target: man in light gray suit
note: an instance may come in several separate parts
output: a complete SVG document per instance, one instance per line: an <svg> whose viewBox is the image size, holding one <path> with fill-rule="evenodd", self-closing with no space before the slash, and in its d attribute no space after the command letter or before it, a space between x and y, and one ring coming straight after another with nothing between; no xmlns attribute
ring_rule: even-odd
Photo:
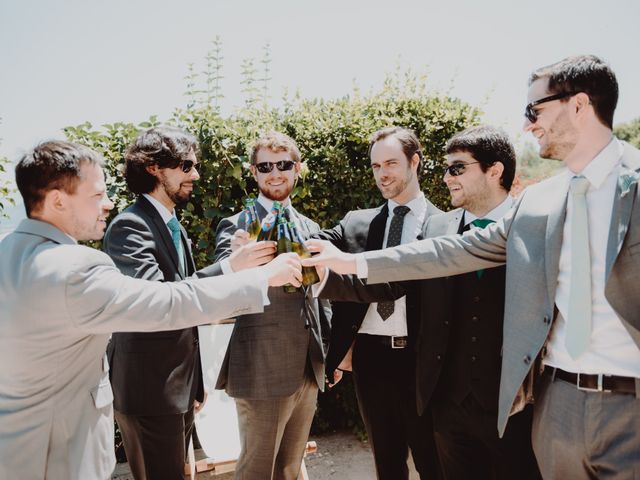
<svg viewBox="0 0 640 480"><path fill-rule="evenodd" d="M302 291L287 293L280 288L268 290L272 303L262 314L241 316L236 322L216 385L217 389L224 389L235 400L238 416L241 450L236 469L236 479L251 480L293 480L297 478L315 409L318 390L324 387L324 359L329 328L330 308L319 308L319 302ZM317 224L294 209L291 205L289 196L295 185L300 168L300 153L292 138L277 132L272 132L259 139L252 148L251 169L260 191L256 204L260 221L271 210L274 201L280 201L285 208L284 215L297 225L298 231L306 238L320 229ZM215 261L221 261L223 270L234 247L247 241L245 215L237 214L221 221L216 232Z"/></svg>
<svg viewBox="0 0 640 480"><path fill-rule="evenodd" d="M229 276L168 283L139 280L121 274L107 255L97 250L78 245L77 241L101 239L105 228L107 216L113 205L107 196L101 157L91 149L67 142L52 141L41 144L22 158L16 168L16 180L29 217L0 242L0 434L0 478L41 479L109 479L114 467L112 391L109 384L105 348L112 331L176 330L244 313L262 312L268 285L284 284L290 281L299 285L299 261L295 255L282 256L268 265Z"/></svg>
<svg viewBox="0 0 640 480"><path fill-rule="evenodd" d="M510 213L486 229L401 246L389 250L352 256L315 242L315 250L326 249L322 255L302 264L328 266L340 273L356 273L370 283L436 277L507 264L502 367L497 428L502 436L510 415L535 398L533 434L534 449L544 479L632 478L640 473L640 259L640 201L638 194L640 151L612 137L613 115L619 94L615 75L607 65L595 56L577 56L537 70L531 75L525 126L538 139L541 157L563 160L568 169L561 174L526 189Z"/></svg>

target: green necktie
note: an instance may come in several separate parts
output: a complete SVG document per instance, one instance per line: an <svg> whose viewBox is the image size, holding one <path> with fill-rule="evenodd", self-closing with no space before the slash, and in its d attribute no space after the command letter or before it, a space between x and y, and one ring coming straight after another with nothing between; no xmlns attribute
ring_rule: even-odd
<svg viewBox="0 0 640 480"><path fill-rule="evenodd" d="M180 269L184 274L184 264L183 266L184 258L183 249L181 239L181 234L180 223L174 215L167 224L168 227L171 232L172 240L177 252L179 263Z"/></svg>
<svg viewBox="0 0 640 480"><path fill-rule="evenodd" d="M472 221L471 224L476 227L482 229L492 223L496 223L494 221L489 219L483 218L479 218ZM484 269L481 269L476 271L476 276L477 274L478 279L481 279L485 271Z"/></svg>

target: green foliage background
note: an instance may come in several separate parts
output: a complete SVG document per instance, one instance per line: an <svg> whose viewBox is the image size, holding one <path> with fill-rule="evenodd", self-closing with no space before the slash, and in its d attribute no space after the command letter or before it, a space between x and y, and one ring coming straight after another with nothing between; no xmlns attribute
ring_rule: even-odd
<svg viewBox="0 0 640 480"><path fill-rule="evenodd" d="M189 108L176 110L167 123L180 127L194 134L200 142L202 167L201 179L196 185L191 200L182 208L181 220L194 242L196 263L201 267L211 262L215 244L215 229L220 219L233 214L241 208L243 198L250 194L256 195L256 186L247 167L249 146L261 134L270 130L282 131L293 137L299 145L304 163L301 177L291 197L294 206L324 227L333 227L349 210L376 206L383 202L373 180L367 155L369 136L378 129L390 125L399 125L413 129L422 141L426 160L421 173L421 186L432 202L444 209L448 208L449 195L442 181L444 145L453 134L479 122L479 110L457 99L428 93L424 79L409 72L389 77L380 91L363 94L356 90L342 98L331 100L291 98L285 100L283 107L276 109L252 101L249 106L228 117L221 116L215 106L194 104ZM158 119L153 117L139 125L116 123L96 129L89 123L63 129L69 140L84 144L102 153L107 161L106 169L109 192L116 205L113 215L127 206L134 199L127 191L121 171L124 150L141 130L158 124ZM350 378L345 378L338 386L321 396L314 426L316 432L343 427L352 427L359 432L363 432Z"/></svg>

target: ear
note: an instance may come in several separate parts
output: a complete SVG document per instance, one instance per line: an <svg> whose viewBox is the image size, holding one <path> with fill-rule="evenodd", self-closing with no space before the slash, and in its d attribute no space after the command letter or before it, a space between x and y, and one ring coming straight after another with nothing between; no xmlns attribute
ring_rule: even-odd
<svg viewBox="0 0 640 480"><path fill-rule="evenodd" d="M504 171L504 165L501 161L497 161L489 168L490 176L495 179L499 182L502 175Z"/></svg>
<svg viewBox="0 0 640 480"><path fill-rule="evenodd" d="M154 164L146 166L146 171L151 174L151 175L156 176L159 170L159 168L157 164Z"/></svg>
<svg viewBox="0 0 640 480"><path fill-rule="evenodd" d="M586 112L591 103L589 96L585 92L580 92L573 97L575 102L575 109L576 115L580 115Z"/></svg>
<svg viewBox="0 0 640 480"><path fill-rule="evenodd" d="M251 164L249 167L251 173L253 177L256 182L258 181L257 176L257 172L256 168L254 164Z"/></svg>
<svg viewBox="0 0 640 480"><path fill-rule="evenodd" d="M67 207L67 194L63 191L57 189L53 189L48 191L45 195L42 203L38 213L43 216L56 215L64 211Z"/></svg>
<svg viewBox="0 0 640 480"><path fill-rule="evenodd" d="M299 175L301 168L301 163L300 161L296 161L294 165L294 170L296 177Z"/></svg>
<svg viewBox="0 0 640 480"><path fill-rule="evenodd" d="M411 169L417 170L420 160L418 153L414 153L410 160L410 165Z"/></svg>

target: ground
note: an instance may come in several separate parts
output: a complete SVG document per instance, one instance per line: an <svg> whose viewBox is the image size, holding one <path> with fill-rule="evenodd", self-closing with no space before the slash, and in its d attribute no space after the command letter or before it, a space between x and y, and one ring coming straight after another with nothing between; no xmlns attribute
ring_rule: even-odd
<svg viewBox="0 0 640 480"><path fill-rule="evenodd" d="M369 443L361 442L355 435L348 431L342 431L309 438L317 443L317 452L307 456L305 460L310 480L375 480L375 469ZM118 464L111 480L132 480L127 464ZM213 475L207 472L203 472L197 475L197 480L213 479L220 480L233 480L233 473L218 475ZM410 461L410 480L415 480L419 478Z"/></svg>

